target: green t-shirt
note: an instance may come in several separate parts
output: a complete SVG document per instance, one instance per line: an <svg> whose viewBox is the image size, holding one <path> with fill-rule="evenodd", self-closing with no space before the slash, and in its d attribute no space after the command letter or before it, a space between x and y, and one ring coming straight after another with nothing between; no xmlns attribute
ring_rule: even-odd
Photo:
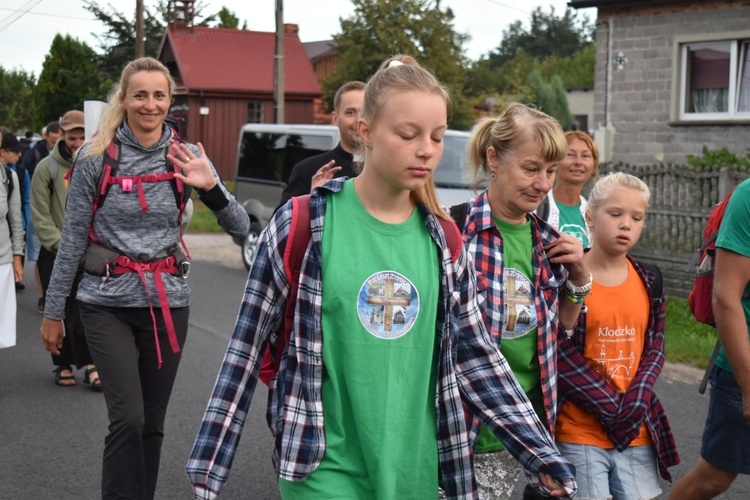
<svg viewBox="0 0 750 500"><path fill-rule="evenodd" d="M365 499L436 498L438 490L438 458L436 413L437 359L439 344L436 321L439 290L439 263L437 249L425 226L424 218L417 209L405 223L388 224L375 219L365 210L354 191L352 181L347 181L342 192L329 195L322 241L322 318L324 374L322 395L326 438L326 451L322 463L302 482L279 481L281 496L286 499Z"/></svg>
<svg viewBox="0 0 750 500"><path fill-rule="evenodd" d="M750 225L748 221L750 217L750 180L746 180L737 187L731 197L721 224L716 242L716 246L750 258ZM750 336L750 283L745 289L741 302L744 310L746 323L748 324L748 331ZM733 372L723 347L722 346L716 361L716 365L728 371Z"/></svg>
<svg viewBox="0 0 750 500"><path fill-rule="evenodd" d="M584 248L589 248L590 244L588 239L586 222L580 210L581 204L573 205L567 205L555 200L560 213L559 230L575 237L581 242Z"/></svg>
<svg viewBox="0 0 750 500"><path fill-rule="evenodd" d="M534 301L535 290L533 280L532 249L532 239L531 226L529 221L519 225L510 224L494 216L494 221L503 238L503 295L504 311L503 329L501 337L500 351L504 355L521 387L527 395L542 423L546 421L543 399L540 383L540 370L537 352L538 330L537 314ZM487 429L483 425L475 450L480 453L503 449L502 443Z"/></svg>

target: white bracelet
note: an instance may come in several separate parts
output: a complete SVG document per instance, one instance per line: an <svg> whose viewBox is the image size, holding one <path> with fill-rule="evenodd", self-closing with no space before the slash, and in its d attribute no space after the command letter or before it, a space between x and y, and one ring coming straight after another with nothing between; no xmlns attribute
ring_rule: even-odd
<svg viewBox="0 0 750 500"><path fill-rule="evenodd" d="M582 286L578 286L574 284L567 278L564 283L566 293L572 297L581 299L584 298L591 293L592 286L593 282L593 277L591 273L589 273L589 282Z"/></svg>

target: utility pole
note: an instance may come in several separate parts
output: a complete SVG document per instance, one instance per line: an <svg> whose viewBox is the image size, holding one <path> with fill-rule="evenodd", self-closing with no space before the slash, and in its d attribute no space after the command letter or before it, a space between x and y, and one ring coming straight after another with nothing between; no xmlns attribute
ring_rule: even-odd
<svg viewBox="0 0 750 500"><path fill-rule="evenodd" d="M144 9L143 0L136 0L136 40L135 55L137 59L145 55L144 42Z"/></svg>
<svg viewBox="0 0 750 500"><path fill-rule="evenodd" d="M284 47L285 31L283 19L283 0L276 0L276 37L274 67L274 100L275 106L274 111L276 124L284 124L284 100L285 102L284 87L285 76L284 69Z"/></svg>

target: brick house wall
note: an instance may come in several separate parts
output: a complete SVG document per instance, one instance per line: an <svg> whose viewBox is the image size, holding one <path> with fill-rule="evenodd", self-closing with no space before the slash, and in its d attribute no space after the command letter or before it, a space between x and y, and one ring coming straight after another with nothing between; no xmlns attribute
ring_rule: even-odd
<svg viewBox="0 0 750 500"><path fill-rule="evenodd" d="M715 39L724 35L735 40L750 37L750 0L715 0L710 2L693 0L671 1L656 0L646 3L606 2L588 2L598 9L595 41L597 46L593 127L599 137L605 134L604 126L608 123L611 135L610 151L604 151L603 159L632 164L684 163L686 154L700 155L703 145L716 149L725 146L734 153L745 154L750 144L750 115L747 120L719 123L680 121L676 110L679 91L679 44L688 41L699 41L704 36Z"/></svg>

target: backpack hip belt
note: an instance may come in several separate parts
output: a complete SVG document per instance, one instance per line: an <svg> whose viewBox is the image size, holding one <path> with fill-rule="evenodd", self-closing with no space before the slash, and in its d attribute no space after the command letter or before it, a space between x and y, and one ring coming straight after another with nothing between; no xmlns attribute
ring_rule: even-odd
<svg viewBox="0 0 750 500"><path fill-rule="evenodd" d="M162 314L167 331L167 335L173 354L179 353L180 349L173 323L166 291L162 277L162 273L179 274L185 277L189 271L189 261L178 263L177 258L173 255L159 261L144 263L135 262L126 256L119 255L113 268L114 274L137 272L146 289L150 304L150 313L152 318L158 363L158 367L162 367L162 359L158 335L158 331L152 298L145 275L146 272L152 273L157 290Z"/></svg>

